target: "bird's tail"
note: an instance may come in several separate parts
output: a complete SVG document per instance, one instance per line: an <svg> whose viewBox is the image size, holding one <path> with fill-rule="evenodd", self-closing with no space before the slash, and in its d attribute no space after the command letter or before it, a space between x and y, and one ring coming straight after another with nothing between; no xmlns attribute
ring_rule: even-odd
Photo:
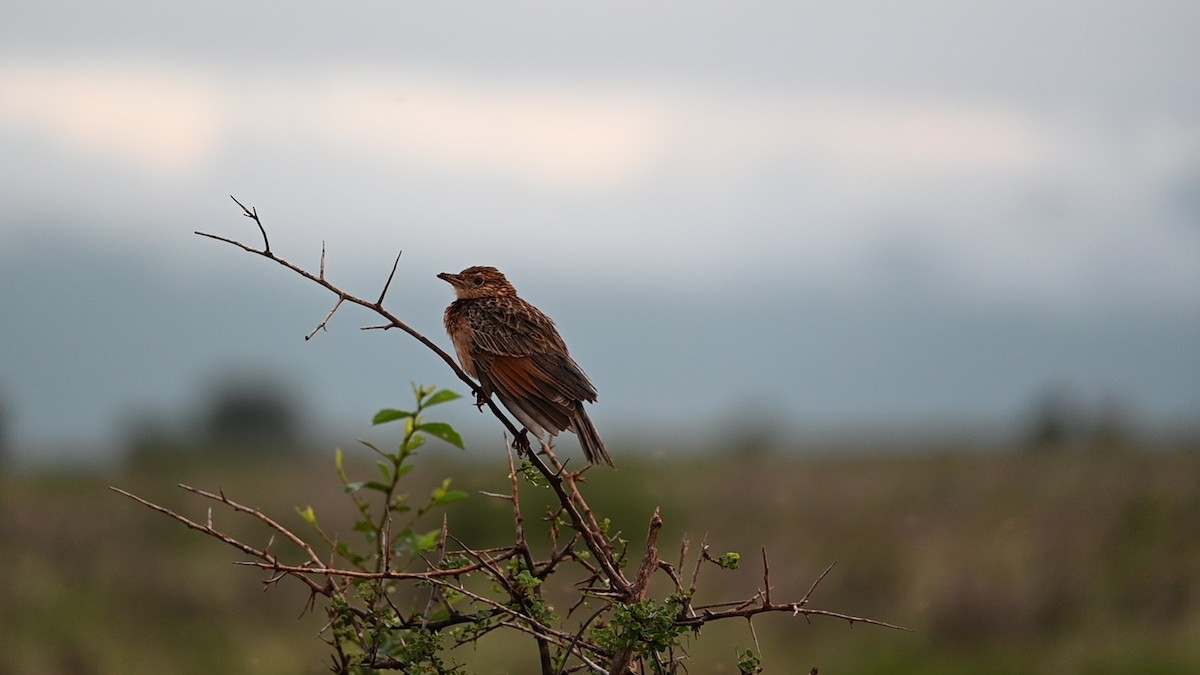
<svg viewBox="0 0 1200 675"><path fill-rule="evenodd" d="M576 434L586 458L590 464L597 464L602 461L610 466L615 466L612 459L609 455L601 438L594 425L583 409L580 403L570 418L572 432Z"/></svg>

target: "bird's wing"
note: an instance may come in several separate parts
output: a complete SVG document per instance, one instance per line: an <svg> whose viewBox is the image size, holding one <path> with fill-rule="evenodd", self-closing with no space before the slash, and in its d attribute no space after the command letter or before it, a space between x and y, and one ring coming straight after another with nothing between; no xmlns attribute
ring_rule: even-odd
<svg viewBox="0 0 1200 675"><path fill-rule="evenodd" d="M473 333L476 350L504 356L530 356L549 353L567 353L566 346L551 320L535 308L525 303L513 307L498 306L498 302L479 301L470 305L466 313L467 322Z"/></svg>
<svg viewBox="0 0 1200 675"><path fill-rule="evenodd" d="M526 426L537 431L538 427L555 434L569 427L571 411L579 404L563 393L561 385L534 366L529 357L511 357L483 355L480 360L481 381L497 393L504 405L516 414Z"/></svg>
<svg viewBox="0 0 1200 675"><path fill-rule="evenodd" d="M540 399L557 414L552 415L559 430L565 428L566 411L559 408L572 408L575 401L596 401L596 391L582 370L569 355L565 344L550 319L527 303L506 310L481 303L472 307L466 315L473 334L473 358L482 371L486 371L492 384L511 398L523 400Z"/></svg>
<svg viewBox="0 0 1200 675"><path fill-rule="evenodd" d="M586 376L571 358L548 355L525 357L517 357L489 354L484 353L476 357L477 362L487 370L494 384L515 397L540 397L569 407L575 401L596 401L596 392Z"/></svg>

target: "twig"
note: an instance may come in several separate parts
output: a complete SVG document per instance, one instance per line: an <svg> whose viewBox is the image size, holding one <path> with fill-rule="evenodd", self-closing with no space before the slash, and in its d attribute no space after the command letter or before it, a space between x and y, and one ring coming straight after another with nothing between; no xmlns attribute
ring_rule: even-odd
<svg viewBox="0 0 1200 675"><path fill-rule="evenodd" d="M764 586L762 591L765 604L771 604L771 598L770 594L771 588L769 577L770 571L766 548L764 545L761 549L761 554L763 566L763 580Z"/></svg>
<svg viewBox="0 0 1200 675"><path fill-rule="evenodd" d="M181 483L177 487L206 498L218 501L236 511L251 515L263 522L270 528L282 534L306 553L311 561L318 565L322 564L321 559L307 542L257 509L245 506L229 499L223 494L216 494L195 488Z"/></svg>
<svg viewBox="0 0 1200 675"><path fill-rule="evenodd" d="M495 569L494 564L515 556L519 553L513 548L504 553L494 557L477 557L478 562L474 564L452 569L433 569L422 572L406 572L390 570L375 572L369 572L331 567L314 567L306 565L289 565L277 562L242 561L233 564L260 568L265 570L285 572L295 574L305 574L331 576L367 580L412 580L425 581L442 577L458 577L478 570Z"/></svg>
<svg viewBox="0 0 1200 675"><path fill-rule="evenodd" d="M312 339L318 331L327 330L327 325L334 314L342 305L345 300L344 298L339 297L337 302L324 319L309 334L304 337L305 341Z"/></svg>
<svg viewBox="0 0 1200 675"><path fill-rule="evenodd" d="M697 626L713 621L736 617L747 618L767 612L790 612L795 616L824 616L844 620L850 623L862 623L884 627L911 633L911 629L873 619L825 610L805 608L798 603L783 603L768 605L757 605L743 609L720 612L705 611L694 617L679 618L676 623L682 626Z"/></svg>
<svg viewBox="0 0 1200 675"><path fill-rule="evenodd" d="M241 551L245 554L260 558L266 562L257 564L263 566L272 566L278 563L274 555L238 540L215 529L211 524L202 525L165 507L156 504L124 490L110 485L109 489L133 500L151 509L164 514L192 529L196 530L215 538ZM332 582L332 578L323 586L305 574L299 574L293 573L293 575L307 585L313 592L328 596L337 593L337 588ZM306 572L308 568L299 568Z"/></svg>
<svg viewBox="0 0 1200 675"><path fill-rule="evenodd" d="M809 589L797 604L804 605L808 602L816 588L821 582L830 572L836 564L835 560L816 578Z"/></svg>
<svg viewBox="0 0 1200 675"><path fill-rule="evenodd" d="M234 197L230 195L231 199L243 210L244 216L252 219L258 227L263 238L265 252L270 254L270 246L266 231L260 220L256 210L257 207L249 209Z"/></svg>
<svg viewBox="0 0 1200 675"><path fill-rule="evenodd" d="M388 277L375 304L381 306L396 272L402 254L401 250L397 255Z"/></svg>
<svg viewBox="0 0 1200 675"><path fill-rule="evenodd" d="M235 199L246 215L254 220L264 235L264 249L258 249L230 238L195 230L196 235L229 244L249 253L264 257L319 285L338 296L342 300L369 309L387 320L388 324L375 328L397 328L407 333L432 351L447 364L459 379L471 388L472 392L478 392L478 387L449 354L422 334L408 325L382 306L382 294L380 302L372 302L347 292L325 279L323 262L320 275L315 275L287 260L278 256L271 251L267 242L264 227L254 210L248 209ZM499 408L494 401L489 398L485 401L492 413L514 437L520 436L520 432L512 422Z"/></svg>
<svg viewBox="0 0 1200 675"><path fill-rule="evenodd" d="M658 552L657 541L663 522L659 509L656 508L651 518L648 530L647 540L643 557L632 593L630 602L642 602L646 597L651 576L658 567Z"/></svg>

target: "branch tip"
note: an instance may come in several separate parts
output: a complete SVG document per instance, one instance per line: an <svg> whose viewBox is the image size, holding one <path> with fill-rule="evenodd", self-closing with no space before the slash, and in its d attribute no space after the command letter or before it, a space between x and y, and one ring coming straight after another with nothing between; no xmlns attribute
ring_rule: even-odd
<svg viewBox="0 0 1200 675"><path fill-rule="evenodd" d="M376 305L381 306L392 281L397 270L399 261L403 251L401 250L397 255L394 261L393 266L384 285L376 304Z"/></svg>

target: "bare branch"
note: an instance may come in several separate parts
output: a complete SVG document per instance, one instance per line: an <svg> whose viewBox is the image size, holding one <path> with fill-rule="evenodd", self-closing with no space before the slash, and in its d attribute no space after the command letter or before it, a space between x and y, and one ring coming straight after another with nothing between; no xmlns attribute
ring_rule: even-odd
<svg viewBox="0 0 1200 675"><path fill-rule="evenodd" d="M798 604L801 605L807 604L816 588L821 582L830 572L836 564L835 560L818 576Z"/></svg>
<svg viewBox="0 0 1200 675"><path fill-rule="evenodd" d="M337 295L340 299L363 307L376 313L388 322L385 326L397 328L407 333L432 351L447 364L459 379L471 388L472 392L480 392L478 385L463 371L452 356L422 334L382 307L382 293L378 302L372 302L347 292L328 281L325 277L323 252L320 274L316 275L274 254L270 249L266 237L265 228L254 209L249 209L234 199L243 210L245 215L255 221L264 237L264 248L260 250L232 239L196 230L197 235L230 244L247 252L265 257ZM505 427L514 438L520 436L521 432L500 409L495 402L488 398L486 404L492 413ZM398 255L393 268L393 275L399 260Z"/></svg>
<svg viewBox="0 0 1200 675"><path fill-rule="evenodd" d="M251 218L257 225L263 238L264 246L263 251L270 254L270 246L266 231L260 220L256 210L257 207L249 209L234 197L230 195L233 200L238 206L242 208L245 217Z"/></svg>
<svg viewBox="0 0 1200 675"><path fill-rule="evenodd" d="M396 257L393 266L377 300L376 304L381 306L398 267L398 265L402 252L401 250Z"/></svg>
<svg viewBox="0 0 1200 675"><path fill-rule="evenodd" d="M266 551L258 549L221 532L212 527L211 522L207 525L202 525L167 508L151 502L119 488L109 485L109 489L133 500L151 509L164 514L192 529L199 531L241 551L245 554L259 558L267 563L259 563L274 565L277 561L274 555ZM314 592L329 596L336 593L337 589L331 584L323 586L304 574L295 575Z"/></svg>
<svg viewBox="0 0 1200 675"><path fill-rule="evenodd" d="M756 652L761 655L762 654L762 650L756 630L755 630L752 617L747 617L747 623L753 639L755 647Z"/></svg>
<svg viewBox="0 0 1200 675"><path fill-rule="evenodd" d="M688 595L694 596L698 585L698 578L703 561L710 556L708 554L709 548L707 541L707 533L701 543L701 548L696 560L691 579Z"/></svg>
<svg viewBox="0 0 1200 675"><path fill-rule="evenodd" d="M651 576L659 564L657 542L659 533L663 525L660 509L656 508L651 518L649 526L644 554L632 592L630 602L641 602L646 597Z"/></svg>
<svg viewBox="0 0 1200 675"><path fill-rule="evenodd" d="M252 515L264 523L270 528L283 535L305 552L314 564L321 565L322 561L309 544L298 536L257 509L242 505L229 499L223 494L216 494L202 490L183 484L177 484L180 488L212 500L218 501L236 511Z"/></svg>
<svg viewBox="0 0 1200 675"><path fill-rule="evenodd" d="M798 603L785 603L772 605L757 605L752 607L718 612L705 611L695 617L682 618L676 621L678 625L687 626L698 626L713 621L736 617L747 618L769 612L790 612L795 616L801 615L808 616L823 616L845 620L850 623L863 623L908 632L912 629L872 619L824 610L805 608Z"/></svg>
<svg viewBox="0 0 1200 675"><path fill-rule="evenodd" d="M259 568L265 570L291 573L341 577L365 580L413 580L426 581L441 577L458 577L479 570L495 570L495 563L514 557L518 552L514 548L506 553L495 557L477 557L478 563L462 567L450 569L433 569L422 572L405 572L389 570L377 572L368 572L323 566L319 567L304 565L288 565L276 562L244 561L235 562L234 564Z"/></svg>
<svg viewBox="0 0 1200 675"><path fill-rule="evenodd" d="M341 306L345 299L341 297L339 297L338 301L326 316L309 334L305 336L305 340L307 341L314 337L316 333L322 330L327 330L327 325L334 314Z"/></svg>
<svg viewBox="0 0 1200 675"><path fill-rule="evenodd" d="M771 604L771 596L770 594L771 588L769 575L770 571L766 548L764 545L761 549L761 553L763 566L763 580L764 586L762 591L765 604Z"/></svg>

